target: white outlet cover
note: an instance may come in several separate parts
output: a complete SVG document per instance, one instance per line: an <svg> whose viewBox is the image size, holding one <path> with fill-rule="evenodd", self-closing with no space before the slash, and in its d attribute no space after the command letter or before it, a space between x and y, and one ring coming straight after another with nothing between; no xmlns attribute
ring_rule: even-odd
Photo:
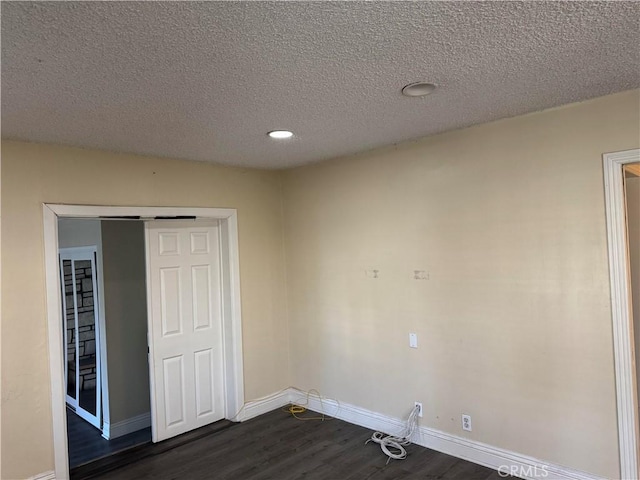
<svg viewBox="0 0 640 480"><path fill-rule="evenodd" d="M463 414L462 417L462 429L466 431L472 431L471 416L469 415Z"/></svg>
<svg viewBox="0 0 640 480"><path fill-rule="evenodd" d="M417 334L415 333L410 333L409 336L409 346L412 348L418 348L418 343Z"/></svg>

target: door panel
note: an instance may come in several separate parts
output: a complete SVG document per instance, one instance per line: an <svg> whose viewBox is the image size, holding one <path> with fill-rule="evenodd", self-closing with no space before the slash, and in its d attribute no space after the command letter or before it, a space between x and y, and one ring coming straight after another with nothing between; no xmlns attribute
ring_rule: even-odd
<svg viewBox="0 0 640 480"><path fill-rule="evenodd" d="M213 376L214 366L214 356L211 348L194 353L194 357L196 381L196 416L200 418L211 413L215 410L214 389L214 380Z"/></svg>
<svg viewBox="0 0 640 480"><path fill-rule="evenodd" d="M199 330L211 327L211 300L210 269L209 265L192 266L193 299L193 307L194 329Z"/></svg>
<svg viewBox="0 0 640 480"><path fill-rule="evenodd" d="M191 240L191 254L207 254L210 252L209 247L209 235L205 232L194 232L190 234Z"/></svg>
<svg viewBox="0 0 640 480"><path fill-rule="evenodd" d="M219 249L218 222L153 221L146 223L150 312L149 322L151 365L154 393L153 412L153 441L159 441L224 418L223 389L223 371Z"/></svg>
<svg viewBox="0 0 640 480"><path fill-rule="evenodd" d="M159 232L159 245L158 254L163 256L172 255L180 255L179 246L179 236L177 233L167 232Z"/></svg>
<svg viewBox="0 0 640 480"><path fill-rule="evenodd" d="M182 315L180 291L180 273L181 268L160 268L160 296L162 304L161 316L162 326L162 334L164 337L175 334L180 334L182 331Z"/></svg>
<svg viewBox="0 0 640 480"><path fill-rule="evenodd" d="M163 371L165 406L165 417L167 427L174 427L185 422L184 376L183 359L183 355L163 359Z"/></svg>

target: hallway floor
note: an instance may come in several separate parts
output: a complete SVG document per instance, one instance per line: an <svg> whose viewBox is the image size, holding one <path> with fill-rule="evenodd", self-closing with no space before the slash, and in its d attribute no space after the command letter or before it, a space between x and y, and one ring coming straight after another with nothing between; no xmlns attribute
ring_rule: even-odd
<svg viewBox="0 0 640 480"><path fill-rule="evenodd" d="M77 415L73 410L67 408L67 429L69 453L69 466L72 468L135 446L151 442L151 428L146 428L112 440L107 440L102 437L100 431Z"/></svg>

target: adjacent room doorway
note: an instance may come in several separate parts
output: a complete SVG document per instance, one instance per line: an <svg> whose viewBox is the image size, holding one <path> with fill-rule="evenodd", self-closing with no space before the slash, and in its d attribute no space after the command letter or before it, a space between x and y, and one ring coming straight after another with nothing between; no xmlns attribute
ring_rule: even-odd
<svg viewBox="0 0 640 480"><path fill-rule="evenodd" d="M60 218L58 222L58 239L60 258L60 274L65 362L63 366L67 388L67 431L69 466L71 471L83 465L152 440L151 432L147 318L145 232L143 221L75 218Z"/></svg>
<svg viewBox="0 0 640 480"><path fill-rule="evenodd" d="M65 217L138 219L146 222L147 247L146 251L150 373L151 389L151 416L153 440L158 441L223 418L233 418L244 404L237 226L236 211L231 209L196 208L74 206L45 204L43 208L44 222L46 279L55 464L56 478L69 478L65 403L68 398L63 365L66 361L64 336L61 327L63 309L61 291L63 278L59 275L57 220ZM172 220L159 223L156 217L181 219L179 224Z"/></svg>

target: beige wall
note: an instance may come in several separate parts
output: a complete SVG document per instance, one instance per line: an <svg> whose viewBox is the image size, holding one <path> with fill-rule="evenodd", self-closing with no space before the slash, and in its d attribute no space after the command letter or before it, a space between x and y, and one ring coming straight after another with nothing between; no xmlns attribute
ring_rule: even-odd
<svg viewBox="0 0 640 480"><path fill-rule="evenodd" d="M111 425L150 412L149 369L147 354L147 317L145 247L144 226L143 222L126 221L102 221L102 242L105 308L105 321L107 344L107 363L110 421Z"/></svg>
<svg viewBox="0 0 640 480"><path fill-rule="evenodd" d="M628 239L631 271L632 309L634 328L636 358L639 362L636 367L637 385L638 397L640 400L640 177L630 176L625 179L625 186L627 210L627 217Z"/></svg>
<svg viewBox="0 0 640 480"><path fill-rule="evenodd" d="M238 209L246 399L268 394L292 383L388 415L404 416L415 400L424 402L424 425L598 475L616 477L619 471L601 153L639 147L639 91L632 91L541 113L496 122L283 173L226 168L206 164L6 141L2 143L2 434L2 478L24 478L53 468L43 262L42 203L229 207ZM460 428L460 413L472 414L474 431L466 434ZM419 334L419 349L408 349L408 332ZM430 280L412 280L415 269L428 271ZM378 280L364 275L371 268L381 271Z"/></svg>
<svg viewBox="0 0 640 480"><path fill-rule="evenodd" d="M633 91L552 110L438 135L418 141L285 172L283 181L292 379L293 386L319 389L322 394L384 414L404 418L416 400L424 403L423 425L566 466L608 477L618 476L617 428L601 153L639 147L639 92ZM460 425L461 413L472 415L473 433L463 432ZM408 332L419 334L419 349L408 348ZM413 280L413 270L427 270L430 280ZM365 270L379 269L379 279L368 278Z"/></svg>
<svg viewBox="0 0 640 480"><path fill-rule="evenodd" d="M218 167L207 164L6 141L2 145L2 369L2 476L8 479L23 478L53 469L53 456L44 272L42 203L222 207L238 209L244 356L245 396L250 399L277 391L289 384L282 239L280 178L278 173Z"/></svg>

